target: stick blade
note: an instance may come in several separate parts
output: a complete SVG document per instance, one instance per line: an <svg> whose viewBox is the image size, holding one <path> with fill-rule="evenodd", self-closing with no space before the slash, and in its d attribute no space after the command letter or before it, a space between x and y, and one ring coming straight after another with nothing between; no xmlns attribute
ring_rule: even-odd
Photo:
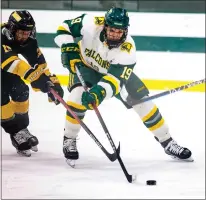
<svg viewBox="0 0 206 200"><path fill-rule="evenodd" d="M107 156L108 157L110 161L114 162L117 158L117 157L120 153L120 143L119 141L119 145L117 149L116 153L110 154L109 153L104 151Z"/></svg>
<svg viewBox="0 0 206 200"><path fill-rule="evenodd" d="M135 182L136 180L136 175L129 175L128 173L127 178L128 182L131 183Z"/></svg>

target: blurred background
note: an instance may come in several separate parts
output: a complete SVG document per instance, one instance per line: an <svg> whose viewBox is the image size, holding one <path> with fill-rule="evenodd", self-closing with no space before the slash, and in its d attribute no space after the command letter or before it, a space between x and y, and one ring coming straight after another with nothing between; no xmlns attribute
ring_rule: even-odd
<svg viewBox="0 0 206 200"><path fill-rule="evenodd" d="M29 9L58 10L83 10L104 11L108 9L112 6L123 7L129 11L140 12L186 12L205 13L205 0L131 0L95 0L91 1L85 0L57 0L59 1L51 0L2 0L2 8L5 9L23 9L21 8Z"/></svg>
<svg viewBox="0 0 206 200"><path fill-rule="evenodd" d="M68 71L61 66L60 51L54 41L57 28L61 22L66 19L71 19L79 16L83 13L88 13L98 16L103 16L107 10L113 6L125 8L129 11L130 21L129 33L132 37L136 45L137 65L135 71L143 80L149 89L160 90L167 88L174 88L202 78L205 73L205 46L206 42L205 37L205 0L2 0L2 22L6 22L12 10L25 9L29 10L32 14L37 24L37 36L38 43L42 50L52 71L58 75L61 83L66 85L68 81ZM203 84L186 91L206 91Z"/></svg>

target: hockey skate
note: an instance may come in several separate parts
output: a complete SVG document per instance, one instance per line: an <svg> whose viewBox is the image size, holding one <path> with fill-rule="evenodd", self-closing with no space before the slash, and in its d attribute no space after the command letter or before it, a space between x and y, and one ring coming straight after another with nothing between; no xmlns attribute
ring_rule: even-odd
<svg viewBox="0 0 206 200"><path fill-rule="evenodd" d="M11 135L10 137L13 145L16 149L18 154L22 156L29 157L31 156L31 150L35 152L39 151L38 150L37 146L39 142L38 143L38 139L30 133L28 129L26 128L27 129L23 129L15 134L16 135Z"/></svg>
<svg viewBox="0 0 206 200"><path fill-rule="evenodd" d="M76 144L76 139L70 138L68 138L64 136L63 147L63 152L66 159L67 164L74 168L75 166L75 162L79 157L79 155Z"/></svg>
<svg viewBox="0 0 206 200"><path fill-rule="evenodd" d="M170 155L173 159L184 161L193 162L194 160L191 155L192 155L191 151L188 149L177 144L177 142L172 139L167 145L164 149L166 154Z"/></svg>

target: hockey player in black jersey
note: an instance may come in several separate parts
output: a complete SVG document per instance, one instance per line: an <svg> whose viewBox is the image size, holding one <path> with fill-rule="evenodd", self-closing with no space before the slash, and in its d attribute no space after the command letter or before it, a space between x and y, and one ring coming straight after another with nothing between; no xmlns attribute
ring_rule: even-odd
<svg viewBox="0 0 206 200"><path fill-rule="evenodd" d="M1 37L2 41L1 48L1 125L5 132L9 133L13 146L17 149L17 153L24 156L31 156L31 150L37 151L38 140L36 136L32 135L28 129L29 121L29 88L23 79L29 82L34 90L41 91L44 93L48 93L49 100L59 104L59 103L49 91L49 87L52 87L63 98L63 90L56 76L50 73L49 69L47 68L47 64L35 38L36 29L35 26L35 22L31 14L25 10L21 11L16 11L12 12L8 20L8 22L1 25ZM26 62L19 58L18 54L20 54L28 61Z"/></svg>

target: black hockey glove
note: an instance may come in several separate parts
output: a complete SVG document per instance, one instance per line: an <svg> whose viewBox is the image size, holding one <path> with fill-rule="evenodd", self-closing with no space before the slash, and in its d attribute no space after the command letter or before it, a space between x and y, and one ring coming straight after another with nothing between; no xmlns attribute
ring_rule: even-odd
<svg viewBox="0 0 206 200"><path fill-rule="evenodd" d="M42 91L44 93L50 92L49 91L49 82L51 82L50 78L46 75L44 74L46 73L42 73L37 80L32 81L31 84L32 88L37 89L38 91L38 89Z"/></svg>
<svg viewBox="0 0 206 200"><path fill-rule="evenodd" d="M56 75L51 75L49 76L52 83L50 87L52 87L58 94L62 99L64 95L64 91L61 86L58 79L57 79ZM59 100L55 98L52 93L48 92L48 100L49 102L53 102L57 105L61 102L57 101Z"/></svg>

